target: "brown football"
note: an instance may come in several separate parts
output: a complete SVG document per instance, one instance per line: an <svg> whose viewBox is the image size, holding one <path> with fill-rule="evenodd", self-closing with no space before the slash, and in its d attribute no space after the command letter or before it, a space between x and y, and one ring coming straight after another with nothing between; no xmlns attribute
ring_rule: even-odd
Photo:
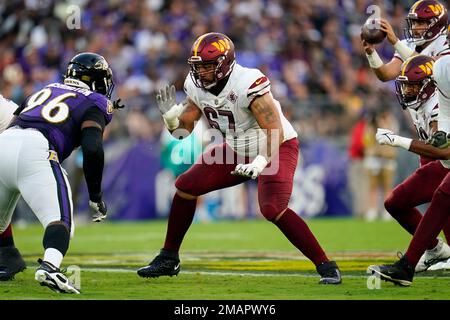
<svg viewBox="0 0 450 320"><path fill-rule="evenodd" d="M370 44L378 44L382 42L385 38L387 33L379 29L379 25L372 19L368 19L364 24L361 29L361 37L365 40Z"/></svg>

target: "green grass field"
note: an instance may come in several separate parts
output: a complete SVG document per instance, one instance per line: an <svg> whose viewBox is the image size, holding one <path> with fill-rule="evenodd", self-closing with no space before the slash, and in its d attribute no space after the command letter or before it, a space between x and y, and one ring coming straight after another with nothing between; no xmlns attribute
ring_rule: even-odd
<svg viewBox="0 0 450 320"><path fill-rule="evenodd" d="M37 266L36 260L42 255L43 250L41 246L43 231L41 225L34 225L21 229L15 228L15 243L24 256L28 266L25 272L18 274L14 281L0 282L0 299L99 299L202 300L217 299L221 300L254 299L288 300L311 299L450 299L450 271L430 272L416 276L412 286L408 288L398 287L382 281L380 289L367 289L368 275L366 271L370 264L396 261L396 251L405 251L411 237L395 222L379 222L371 223L350 219L316 219L307 221L330 258L337 260L343 275L343 284L339 286L326 286L318 285L319 278L312 263L297 251L272 224L262 220L226 222L207 224L194 224L189 231L182 246L181 257L182 268L178 277L165 277L154 279L142 279L136 275L137 268L147 264L158 252L163 243L166 227L166 221L91 224L77 227L74 238L62 266L77 265L81 270L81 295L69 295L57 294L44 287L40 287L34 279L34 272Z"/></svg>

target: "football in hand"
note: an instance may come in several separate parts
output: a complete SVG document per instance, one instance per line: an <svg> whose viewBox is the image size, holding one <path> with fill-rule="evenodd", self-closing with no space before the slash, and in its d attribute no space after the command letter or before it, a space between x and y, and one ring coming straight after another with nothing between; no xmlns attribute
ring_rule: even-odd
<svg viewBox="0 0 450 320"><path fill-rule="evenodd" d="M385 38L386 36L386 32L382 31L379 24L376 20L372 19L368 19L364 24L361 29L361 36L367 43L372 44L378 44L382 42Z"/></svg>

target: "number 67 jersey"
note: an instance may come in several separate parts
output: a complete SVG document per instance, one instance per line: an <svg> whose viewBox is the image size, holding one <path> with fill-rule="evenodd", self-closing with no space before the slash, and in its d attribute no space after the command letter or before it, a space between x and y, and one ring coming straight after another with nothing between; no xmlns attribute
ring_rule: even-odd
<svg viewBox="0 0 450 320"><path fill-rule="evenodd" d="M58 83L52 83L29 97L15 113L18 117L13 122L10 127L18 126L24 129L32 128L41 132L48 140L51 148L57 152L60 163L69 156L74 149L80 146L81 134L81 125L86 111L91 108L98 108L104 115L106 125L112 120L113 107L111 102L104 95L85 89Z"/></svg>
<svg viewBox="0 0 450 320"><path fill-rule="evenodd" d="M189 74L185 80L184 89L186 94L196 105L202 112L211 127L220 131L226 139L227 144L236 152L241 155L253 157L259 154L262 146L265 145L266 136L260 127L250 108L252 101L257 97L266 94L270 94L270 82L266 76L258 69L246 68L236 63L225 86L217 96L203 89L196 87ZM280 117L284 135L283 142L298 136L296 132L288 120L284 117L279 102L274 99L276 107Z"/></svg>

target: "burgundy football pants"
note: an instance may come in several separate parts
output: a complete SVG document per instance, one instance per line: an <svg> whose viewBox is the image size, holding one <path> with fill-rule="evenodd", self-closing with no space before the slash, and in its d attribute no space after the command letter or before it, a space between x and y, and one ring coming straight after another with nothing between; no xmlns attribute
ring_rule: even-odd
<svg viewBox="0 0 450 320"><path fill-rule="evenodd" d="M434 194L437 189L450 170L442 166L439 160L427 162L419 168L403 182L394 188L385 201L385 208L400 224L400 225L413 236L423 216L416 207L422 204L431 202ZM450 243L450 218L443 227L443 229L447 242ZM436 247L437 241L435 238L429 245L429 249Z"/></svg>
<svg viewBox="0 0 450 320"><path fill-rule="evenodd" d="M284 142L280 147L279 152L279 171L274 175L264 175L265 170L258 178L258 201L262 215L269 221L273 221L277 215L286 209L291 196L293 185L293 180L298 158L298 143L297 139L292 139ZM237 163L211 164L205 164L205 161L197 161L190 169L178 177L175 184L177 189L190 195L197 196L203 195L212 191L234 186L250 179L246 177L230 175L235 168ZM207 157L209 153L216 157L218 152L230 152L230 147L226 144L222 144L206 152L201 158Z"/></svg>

